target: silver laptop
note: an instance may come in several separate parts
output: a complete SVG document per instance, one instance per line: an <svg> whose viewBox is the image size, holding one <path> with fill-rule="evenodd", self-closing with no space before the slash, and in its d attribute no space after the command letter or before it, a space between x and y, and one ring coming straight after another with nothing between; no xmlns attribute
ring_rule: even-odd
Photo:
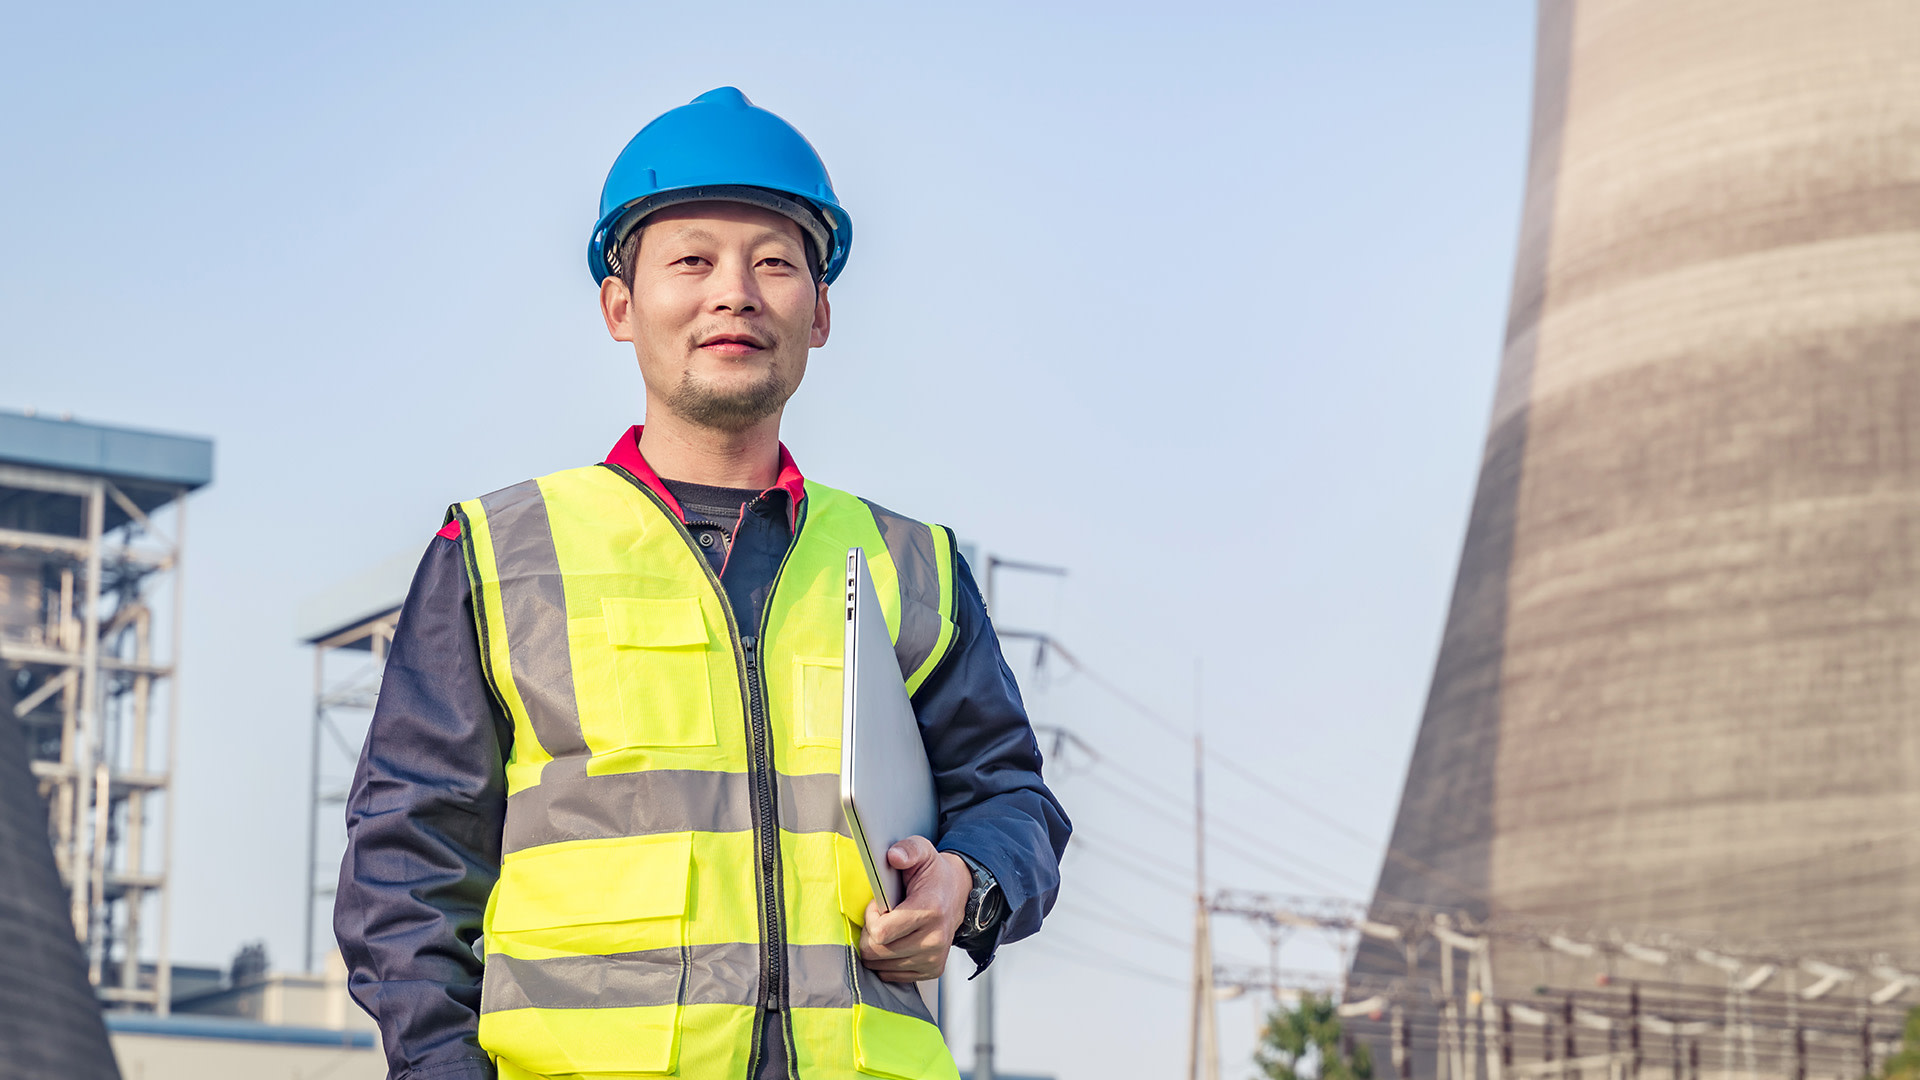
<svg viewBox="0 0 1920 1080"><path fill-rule="evenodd" d="M862 548L848 551L846 594L847 623L844 642L843 719L840 795L844 813L876 899L883 910L890 910L905 898L902 874L887 864L886 852L892 844L915 834L937 842L938 806L930 765Z"/></svg>

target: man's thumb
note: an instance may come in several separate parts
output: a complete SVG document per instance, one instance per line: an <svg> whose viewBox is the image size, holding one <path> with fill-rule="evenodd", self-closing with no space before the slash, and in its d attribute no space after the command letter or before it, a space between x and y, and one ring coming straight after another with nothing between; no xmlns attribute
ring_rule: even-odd
<svg viewBox="0 0 1920 1080"><path fill-rule="evenodd" d="M912 836L891 845L887 854L889 864L899 870L907 870L925 861L933 852L932 845L924 837Z"/></svg>

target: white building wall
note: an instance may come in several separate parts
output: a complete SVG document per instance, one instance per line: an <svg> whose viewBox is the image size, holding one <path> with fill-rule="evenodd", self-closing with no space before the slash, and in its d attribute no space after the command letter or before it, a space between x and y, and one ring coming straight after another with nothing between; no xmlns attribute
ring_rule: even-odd
<svg viewBox="0 0 1920 1080"><path fill-rule="evenodd" d="M377 1044L370 1048L310 1046L240 1041L229 1039L112 1032L111 1041L124 1080L383 1080L387 1076L384 1057Z"/></svg>

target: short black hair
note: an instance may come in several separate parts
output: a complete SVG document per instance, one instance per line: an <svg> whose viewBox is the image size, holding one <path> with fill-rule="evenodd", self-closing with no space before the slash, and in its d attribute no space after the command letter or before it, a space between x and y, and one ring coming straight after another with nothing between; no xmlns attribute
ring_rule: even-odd
<svg viewBox="0 0 1920 1080"><path fill-rule="evenodd" d="M637 257L642 235L647 226L644 220L626 234L617 246L615 268L615 275L631 293L633 286ZM817 287L822 279L821 255L803 231L802 245L806 255L806 263L811 278Z"/></svg>

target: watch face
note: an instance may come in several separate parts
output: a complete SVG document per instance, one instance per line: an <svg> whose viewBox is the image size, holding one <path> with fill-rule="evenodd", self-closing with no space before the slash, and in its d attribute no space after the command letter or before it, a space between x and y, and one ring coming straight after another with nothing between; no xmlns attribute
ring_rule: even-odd
<svg viewBox="0 0 1920 1080"><path fill-rule="evenodd" d="M972 873L973 880L961 926L955 937L972 938L986 932L1001 918L1005 905L1004 896L990 872L969 857L962 855Z"/></svg>
<svg viewBox="0 0 1920 1080"><path fill-rule="evenodd" d="M968 921L969 932L975 934L984 932L998 919L1004 900L996 884L977 891L977 898L970 905L972 916Z"/></svg>

